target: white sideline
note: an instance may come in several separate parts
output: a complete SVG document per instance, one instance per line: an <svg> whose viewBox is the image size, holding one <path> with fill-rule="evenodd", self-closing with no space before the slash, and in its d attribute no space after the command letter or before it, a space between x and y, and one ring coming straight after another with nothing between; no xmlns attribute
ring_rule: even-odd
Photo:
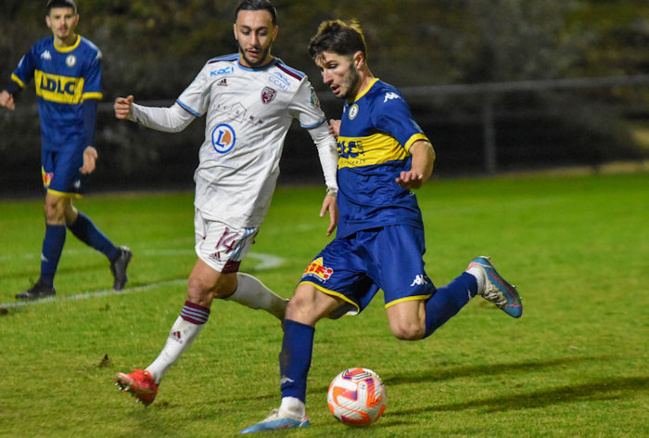
<svg viewBox="0 0 649 438"><path fill-rule="evenodd" d="M137 293L159 287L169 286L188 282L186 278L170 280L124 289L118 292L112 289L101 290L92 292L84 292L75 295L60 297L55 296L34 300L19 301L6 303L0 303L0 308L16 308L50 302L87 299L103 296ZM253 253L249 253L246 257L259 260L261 261L255 268L255 270L266 270L278 267L283 263L283 258L269 254Z"/></svg>

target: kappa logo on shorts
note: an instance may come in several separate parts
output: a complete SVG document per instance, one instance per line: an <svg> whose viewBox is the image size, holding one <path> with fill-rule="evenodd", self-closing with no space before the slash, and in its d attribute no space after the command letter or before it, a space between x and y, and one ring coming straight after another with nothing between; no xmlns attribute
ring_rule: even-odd
<svg viewBox="0 0 649 438"><path fill-rule="evenodd" d="M334 272L333 269L325 267L323 264L323 258L321 257L314 260L309 264L304 273L302 277L308 276L312 276L320 279L324 281L328 280Z"/></svg>
<svg viewBox="0 0 649 438"><path fill-rule="evenodd" d="M416 275L415 279L414 280L410 286L416 286L425 285L429 283L424 275Z"/></svg>

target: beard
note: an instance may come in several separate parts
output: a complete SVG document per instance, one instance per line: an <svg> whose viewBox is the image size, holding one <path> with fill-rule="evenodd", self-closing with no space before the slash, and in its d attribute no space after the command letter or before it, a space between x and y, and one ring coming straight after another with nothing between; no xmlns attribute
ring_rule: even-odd
<svg viewBox="0 0 649 438"><path fill-rule="evenodd" d="M360 76L357 70L354 65L350 65L350 70L344 82L343 87L346 91L343 95L339 96L340 99L348 99L355 96L360 82Z"/></svg>
<svg viewBox="0 0 649 438"><path fill-rule="evenodd" d="M254 61L254 62L247 57L246 53L238 43L238 51L240 55L251 68L258 68L264 66L270 52L271 48L270 46L262 50L260 54L259 61Z"/></svg>

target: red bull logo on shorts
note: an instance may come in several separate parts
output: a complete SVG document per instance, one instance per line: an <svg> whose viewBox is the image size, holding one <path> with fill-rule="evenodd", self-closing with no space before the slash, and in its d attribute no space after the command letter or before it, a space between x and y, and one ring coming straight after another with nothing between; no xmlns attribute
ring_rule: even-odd
<svg viewBox="0 0 649 438"><path fill-rule="evenodd" d="M329 279L333 273L333 269L325 267L323 264L323 258L321 257L314 260L309 264L304 273L302 277L309 276L313 276L325 281Z"/></svg>

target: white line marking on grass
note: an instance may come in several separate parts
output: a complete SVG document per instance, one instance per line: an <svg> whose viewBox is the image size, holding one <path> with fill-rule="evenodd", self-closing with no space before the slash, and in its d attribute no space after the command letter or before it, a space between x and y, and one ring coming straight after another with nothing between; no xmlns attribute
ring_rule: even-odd
<svg viewBox="0 0 649 438"><path fill-rule="evenodd" d="M86 299L104 296L115 295L121 295L141 292L159 287L173 285L182 283L186 283L187 279L183 278L183 279L170 280L156 283L124 289L120 291L109 289L92 292L84 292L79 294L68 296L59 297L55 296L34 300L20 301L0 304L0 308L15 308L44 303L51 302Z"/></svg>
<svg viewBox="0 0 649 438"><path fill-rule="evenodd" d="M169 280L125 289L121 291L117 291L109 289L92 292L84 292L75 295L60 297L55 296L41 299L4 303L0 303L0 308L16 308L50 302L87 299L104 296L117 295L136 293L160 287L186 283L188 279L185 278L181 279ZM267 270L279 267L283 263L284 259L280 257L268 254L256 253L249 253L247 257L259 260L261 261L255 268L255 270ZM153 255L159 255L157 251L146 252L146 254ZM164 251L165 255L171 251ZM180 252L184 253L188 251L177 251Z"/></svg>

